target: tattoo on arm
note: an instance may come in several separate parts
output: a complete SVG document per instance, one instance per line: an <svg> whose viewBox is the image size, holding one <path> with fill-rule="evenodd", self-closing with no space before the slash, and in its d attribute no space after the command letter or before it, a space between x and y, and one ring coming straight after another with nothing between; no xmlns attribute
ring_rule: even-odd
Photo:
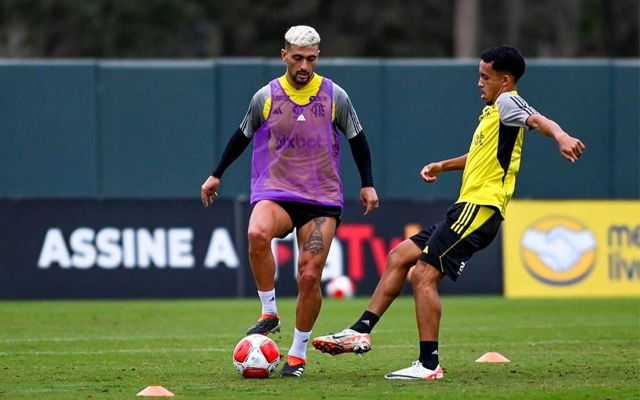
<svg viewBox="0 0 640 400"><path fill-rule="evenodd" d="M322 234L320 230L320 226L326 221L326 217L320 217L314 219L315 226L309 237L303 245L303 251L309 251L314 255L321 254L324 250L323 238Z"/></svg>

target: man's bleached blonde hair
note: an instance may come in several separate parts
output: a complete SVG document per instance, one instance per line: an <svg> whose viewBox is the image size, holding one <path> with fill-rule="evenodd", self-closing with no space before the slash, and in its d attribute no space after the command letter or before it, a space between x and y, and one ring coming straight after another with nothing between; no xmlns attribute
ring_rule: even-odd
<svg viewBox="0 0 640 400"><path fill-rule="evenodd" d="M286 33L285 36L285 45L287 48L292 45L303 47L307 47L319 44L321 40L319 35L317 31L312 27L304 25L292 26Z"/></svg>

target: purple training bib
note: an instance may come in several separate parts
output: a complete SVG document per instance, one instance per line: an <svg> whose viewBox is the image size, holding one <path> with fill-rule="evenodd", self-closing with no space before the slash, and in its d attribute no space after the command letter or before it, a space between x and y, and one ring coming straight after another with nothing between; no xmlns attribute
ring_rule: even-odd
<svg viewBox="0 0 640 400"><path fill-rule="evenodd" d="M254 136L254 145L252 163L251 198L252 205L261 200L294 201L320 205L343 206L343 189L339 171L340 155L340 137L332 126L333 83L324 77L319 90L308 105L300 105L293 102L287 94L277 78L270 82L271 96L271 107L269 116Z"/></svg>

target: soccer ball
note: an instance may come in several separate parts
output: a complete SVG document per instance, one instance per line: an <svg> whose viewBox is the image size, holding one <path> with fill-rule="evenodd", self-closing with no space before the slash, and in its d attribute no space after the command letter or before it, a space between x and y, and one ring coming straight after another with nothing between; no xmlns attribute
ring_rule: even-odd
<svg viewBox="0 0 640 400"><path fill-rule="evenodd" d="M349 277L345 276L339 276L332 279L327 283L326 288L326 294L332 298L341 299L350 298L354 296L355 290L355 286Z"/></svg>
<svg viewBox="0 0 640 400"><path fill-rule="evenodd" d="M280 352L275 342L266 336L259 334L252 334L242 339L236 346L233 353L233 362L235 367L239 374L246 378L255 378L264 379L269 377L275 372L280 360Z"/></svg>

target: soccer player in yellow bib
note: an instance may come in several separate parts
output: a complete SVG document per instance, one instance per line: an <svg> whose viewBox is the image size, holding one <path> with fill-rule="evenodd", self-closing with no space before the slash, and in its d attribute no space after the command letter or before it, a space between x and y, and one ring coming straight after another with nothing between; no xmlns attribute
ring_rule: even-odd
<svg viewBox="0 0 640 400"><path fill-rule="evenodd" d="M420 339L420 351L418 359L409 367L384 375L388 379L441 379L443 375L438 356L438 341L441 307L437 286L445 276L455 281L462 272L467 262L474 253L488 246L495 238L514 190L517 173L520 167L521 151L525 128L538 130L542 134L555 140L563 157L573 163L582 155L585 147L581 141L568 135L557 123L538 113L516 92L516 84L525 72L525 61L516 47L503 45L485 50L480 57L478 86L486 105L479 118L480 122L474 133L468 153L459 157L428 164L419 173L424 182L434 183L442 172L464 169L459 199L450 207L444 220L402 242L390 252L385 270L366 310L356 323L339 333L314 339L313 344L316 349L333 355L346 353L366 354L371 348L370 332L401 291L410 269L415 265L411 277L416 306L416 315Z"/></svg>

